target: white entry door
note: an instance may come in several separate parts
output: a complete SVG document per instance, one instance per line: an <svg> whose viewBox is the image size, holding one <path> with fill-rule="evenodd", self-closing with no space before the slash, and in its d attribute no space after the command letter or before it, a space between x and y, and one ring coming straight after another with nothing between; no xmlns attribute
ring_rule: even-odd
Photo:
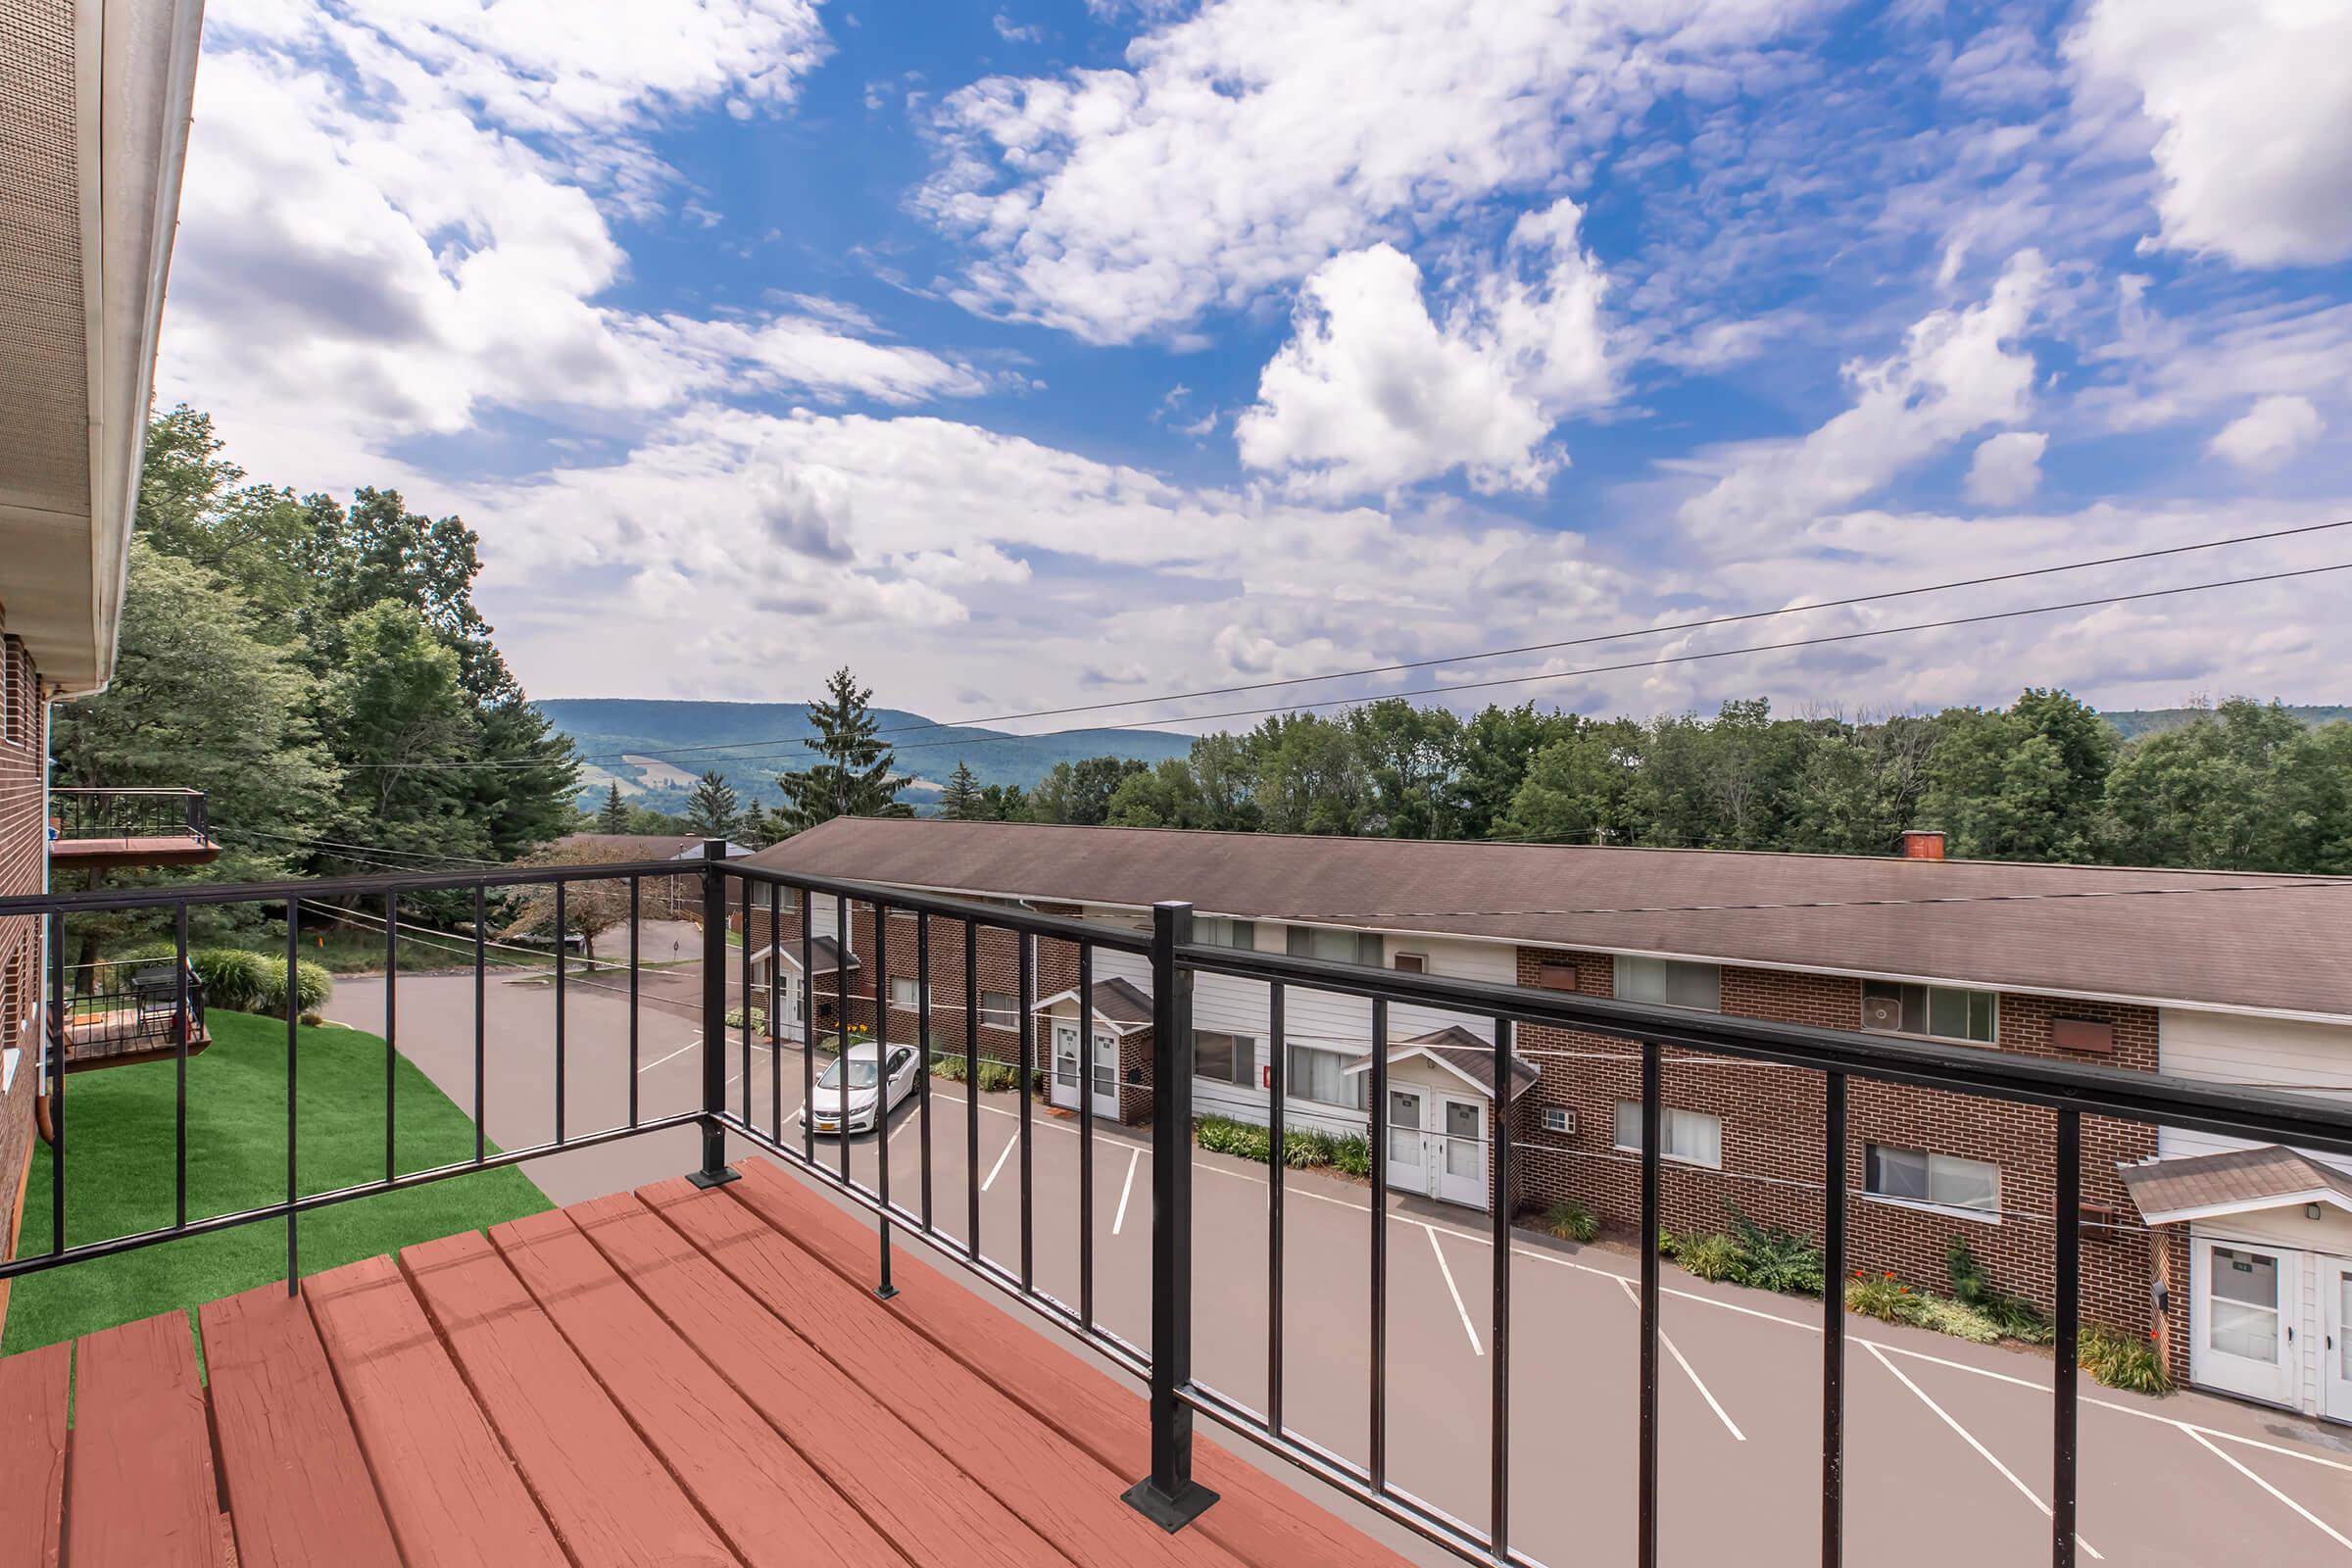
<svg viewBox="0 0 2352 1568"><path fill-rule="evenodd" d="M2324 1340L2322 1348L2321 1413L2337 1421L2352 1422L2352 1259L2323 1254L2318 1259Z"/></svg>
<svg viewBox="0 0 2352 1568"><path fill-rule="evenodd" d="M1484 1209L1488 1204L1486 1119L1484 1101L1447 1095L1440 1098L1443 1124L1433 1142L1438 1145L1434 1163L1437 1179L1436 1197L1450 1201Z"/></svg>
<svg viewBox="0 0 2352 1568"><path fill-rule="evenodd" d="M2290 1406L2296 1403L2298 1349L2294 1337L2301 1308L2300 1252L2278 1248L2197 1238L2192 1245L2193 1279L2191 1375L2199 1383L2260 1400Z"/></svg>
<svg viewBox="0 0 2352 1568"><path fill-rule="evenodd" d="M1075 1024L1056 1020L1054 1027L1052 1102L1072 1109L1078 1108L1081 1080L1080 1032ZM1107 1032L1097 1032L1094 1041L1094 1114L1116 1119L1119 1113L1117 1087L1118 1067L1118 1037Z"/></svg>
<svg viewBox="0 0 2352 1568"><path fill-rule="evenodd" d="M1392 1191L1426 1196L1431 1192L1430 1157L1426 1097L1420 1089L1391 1086L1388 1091L1387 1129L1388 1153L1387 1180Z"/></svg>
<svg viewBox="0 0 2352 1568"><path fill-rule="evenodd" d="M778 981L770 995L763 986L760 1004L764 1005L772 1000L774 1006L774 1032L782 1039L798 1041L803 1038L801 981L798 972L789 966L781 966Z"/></svg>

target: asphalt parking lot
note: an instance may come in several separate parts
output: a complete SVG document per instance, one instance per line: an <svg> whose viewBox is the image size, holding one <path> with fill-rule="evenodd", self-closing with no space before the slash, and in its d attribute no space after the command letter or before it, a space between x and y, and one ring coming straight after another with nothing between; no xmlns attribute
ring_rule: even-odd
<svg viewBox="0 0 2352 1568"><path fill-rule="evenodd" d="M2050 1400L2047 1359L1856 1318L1847 1322L1847 1561L1968 1567L2047 1560ZM2152 1400L2085 1384L2081 1420L2081 1537L2083 1560L2189 1567L2262 1556L2268 1568L2352 1561L2352 1432L2194 1393ZM1663 1321L1661 1559L1670 1563L1797 1564L1819 1561L1820 1306L1810 1302L1704 1283L1669 1268ZM1634 1543L1638 1258L1601 1247L1576 1248L1518 1233L1511 1247L1512 1544L1546 1563L1629 1560ZM1487 1523L1494 1251L1483 1215L1431 1202L1396 1201L1385 1218L1389 1258L1388 1454L1391 1483L1468 1522ZM1368 1455L1370 1190L1340 1179L1294 1173L1286 1180L1285 1406L1291 1430L1360 1463ZM1196 1151L1196 1376L1236 1400L1262 1409L1267 1391L1266 1168ZM566 1011L566 1130L574 1134L625 1120L631 1076L647 1118L698 1104L701 1032L689 1006L641 1008L636 1073L629 1072L625 999L593 983L573 983ZM1019 1268L1022 1201L1018 1102L931 1082L931 1205L938 1231L961 1245L971 1184L981 1186L981 1250L1007 1268ZM1094 1150L1095 1297L1101 1323L1140 1345L1149 1330L1150 1145L1134 1130L1098 1125ZM485 1128L508 1148L553 1136L554 1010L551 986L490 982ZM1073 1304L1079 1299L1079 1123L1038 1107L1033 1115L1031 1238L1035 1283ZM472 1098L471 979L412 976L399 986L399 1046L465 1107ZM691 1129L554 1156L527 1167L553 1199L565 1203L678 1173L698 1161ZM851 1140L852 1175L872 1185L888 1152L894 1199L918 1205L925 1128L911 1098L883 1137ZM759 1046L748 1078L753 1114L762 1125L780 1102L789 1137L803 1078L799 1053L783 1053L779 1085ZM341 984L328 1015L372 1030L383 1026L380 982ZM742 1051L727 1042L730 1096L745 1094ZM693 997L692 975L671 971L660 989ZM1414 1544L1403 1548L1432 1564L1454 1559Z"/></svg>

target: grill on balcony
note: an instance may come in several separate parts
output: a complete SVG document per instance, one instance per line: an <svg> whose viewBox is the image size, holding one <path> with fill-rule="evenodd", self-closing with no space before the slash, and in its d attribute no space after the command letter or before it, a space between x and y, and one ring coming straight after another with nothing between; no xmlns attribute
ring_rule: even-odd
<svg viewBox="0 0 2352 1568"><path fill-rule="evenodd" d="M206 864L218 858L219 846L210 836L207 796L203 791L181 788L72 788L50 789L50 857L53 866L93 870Z"/></svg>
<svg viewBox="0 0 2352 1568"><path fill-rule="evenodd" d="M165 961L113 972L102 990L72 996L65 1017L65 1066L71 1072L176 1055L184 1039L188 1054L200 1054L211 1042L205 1024L205 990L191 969Z"/></svg>
<svg viewBox="0 0 2352 1568"><path fill-rule="evenodd" d="M388 1075L381 1175L324 1192L304 1184L293 1138L298 1026L286 1023L287 1157L283 1197L189 1217L185 1074L174 1223L96 1240L69 1224L68 1141L86 1137L59 1076L47 1250L0 1263L0 1280L264 1222L285 1225L285 1286L213 1303L200 1316L212 1382L201 1391L182 1312L83 1336L74 1351L75 1427L67 1438L64 1348L0 1361L0 1424L54 1446L21 1454L23 1474L50 1477L33 1524L64 1517L77 1556L102 1533L132 1561L158 1533L233 1530L244 1560L445 1560L448 1530L472 1531L505 1561L614 1560L781 1560L821 1540L844 1561L884 1560L877 1533L914 1561L1055 1560L1352 1568L1398 1559L1191 1430L1202 1418L1437 1548L1483 1565L1661 1561L1662 1480L1705 1488L1731 1457L1660 1442L1669 1364L1682 1364L1654 1247L1611 1280L1612 1348L1551 1344L1514 1278L1507 1206L1494 1205L1490 1280L1461 1279L1450 1311L1487 1298L1486 1384L1440 1391L1484 1440L1485 1474L1438 1500L1413 1492L1390 1441L1428 1417L1430 1390L1392 1372L1393 1226L1419 1223L1395 1211L1376 1159L1354 1259L1333 1252L1287 1276L1294 1310L1309 1289L1355 1305L1370 1354L1359 1361L1334 1320L1285 1340L1286 1234L1309 1223L1286 1199L1281 1119L1264 1176L1265 1252L1194 1222L1196 1160L1153 1154L1187 1148L1194 1102L1194 980L1221 973L1269 988L1273 1043L1311 1037L1314 996L1362 998L1381 1042L1394 1004L1492 1021L1497 1083L1522 1029L1570 1028L1622 1042L1636 1059L1642 1225L1659 1227L1667 1055L1687 1052L1811 1072L1822 1097L1825 1274L1843 1278L1850 1236L1848 1100L1898 1083L2032 1114L2019 1156L2052 1172L2054 1351L2030 1478L2000 1470L2039 1512L2031 1547L1966 1516L1906 1560L2077 1563L2081 1541L2080 1411L2081 1200L2084 1125L2117 1118L2266 1143L2352 1152L2352 1118L2339 1103L2092 1065L1219 947L1194 941L1189 906L1158 905L1152 932L723 862L701 867L704 948L691 1042L652 1040L658 987L634 957L646 881L679 875L672 861L0 898L0 915L38 915L62 955L72 919L159 906L218 905L283 908L289 969L311 899L376 903L387 951L383 1033L471 1059L442 1081L473 1116L472 1157L421 1168L399 1161ZM821 1147L784 1099L791 1078L808 1103L815 1057L780 1047L788 1005L810 1031L810 987L786 1002L777 968L757 984L727 917L799 908L800 973L815 973L813 899L831 899L842 941L853 906L871 906L874 975L912 943L915 1039L980 1077L980 1008L959 1007L934 1032L933 970L976 976L979 933L1013 933L1020 1082L1036 1079L1039 951L1068 952L1084 996L1114 962L1148 968L1153 1013L1152 1138L1126 1161L1133 1195L1099 1170L1091 1096L1065 1130L1077 1180L1033 1150L1034 1097L987 1108L1019 1132L987 1163L980 1097L914 1085L895 1132ZM486 1169L637 1139L658 1140L684 1177L303 1278L296 1219L325 1207ZM533 1140L500 1152L480 1137L485 1097L514 1096L515 1046L486 1001L482 902L493 887L554 883L557 924L595 881L626 884L631 959L623 976L551 960L552 1113ZM1747 1561L1875 1561L1846 1543L1847 1511L1878 1484L1848 1486L1848 1397L1862 1417L1849 1447L1867 1475L1886 1455L1869 1391L1848 1392L1849 1316L1834 1291L1818 1313L1819 1368L1790 1412L1803 1437L1753 1462L1788 1465ZM455 892L475 902L469 1007L394 1013L403 900ZM1513 1359L1560 1368L1579 1408L1613 1412L1627 1485L1584 1488L1544 1446L1549 1410L1511 1398ZM1194 1356L1196 1285L1211 1348L1241 1315L1264 1312L1263 1388L1250 1394ZM950 1266L976 1276L1143 1388L1142 1399L939 1277ZM1619 1550L1530 1549L1566 1499L1580 1539L1614 1520ZM695 1067L691 1102L639 1103L644 1075L674 1054ZM1304 1433L1337 1389L1364 1416L1348 1452ZM1372 1147L1384 1147L1387 1052L1370 1052ZM151 1477L62 1455L109 1453L135 1435ZM578 1014L626 1000L625 1018L599 1043ZM1492 1153L1498 1187L1521 1157L1506 1123ZM1869 1337L1855 1347L1909 1383ZM1263 1263L1264 1297L1234 1289ZM2230 1433L2182 1428L2208 1450Z"/></svg>

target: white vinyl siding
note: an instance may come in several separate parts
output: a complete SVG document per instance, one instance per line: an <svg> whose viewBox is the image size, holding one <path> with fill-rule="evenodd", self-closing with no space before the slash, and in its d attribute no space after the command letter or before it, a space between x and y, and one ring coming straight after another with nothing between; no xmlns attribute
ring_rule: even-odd
<svg viewBox="0 0 2352 1568"><path fill-rule="evenodd" d="M2197 1080L2264 1085L2319 1095L2352 1105L2352 1027L2250 1017L2170 1007L2160 1012L2159 1066L2163 1074ZM2160 1126L2157 1145L2162 1157L2178 1157L2250 1147L2246 1142L2205 1132ZM2306 1149L2309 1156L2352 1174L2352 1155Z"/></svg>
<svg viewBox="0 0 2352 1568"><path fill-rule="evenodd" d="M1667 1107L1661 1116L1665 1136L1660 1158L1683 1163L1720 1168L1722 1122L1714 1115ZM1642 1119L1641 1102L1621 1100L1615 1106L1615 1147L1620 1150L1639 1152L1642 1146Z"/></svg>
<svg viewBox="0 0 2352 1568"><path fill-rule="evenodd" d="M1615 960L1615 997L1620 1000L1712 1011L1721 1011L1721 969L1718 965L1642 956L1619 956Z"/></svg>
<svg viewBox="0 0 2352 1568"><path fill-rule="evenodd" d="M1871 1195L1898 1201L1995 1216L1999 1209L1999 1170L1997 1165L1904 1147L1870 1144L1867 1148L1865 1191Z"/></svg>

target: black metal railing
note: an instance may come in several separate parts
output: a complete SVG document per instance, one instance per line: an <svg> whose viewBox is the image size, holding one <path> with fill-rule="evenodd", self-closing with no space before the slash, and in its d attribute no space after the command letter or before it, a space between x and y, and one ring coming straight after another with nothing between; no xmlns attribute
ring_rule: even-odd
<svg viewBox="0 0 2352 1568"><path fill-rule="evenodd" d="M392 1051L387 1050L383 1175L329 1192L304 1193L295 1151L296 1021L287 1020L287 1187L282 1200L193 1221L186 1214L186 1064L180 1056L177 1215L172 1226L68 1246L65 1081L53 1072L50 1249L0 1264L1 1279L255 1222L286 1223L288 1290L299 1285L297 1216L330 1204L670 1129L698 1128L697 1184L729 1183L729 1139L768 1153L875 1216L878 1296L893 1296L893 1239L906 1235L1021 1302L1147 1385L1150 1468L1126 1495L1143 1514L1175 1531L1217 1500L1193 1475L1193 1419L1203 1415L1464 1560L1498 1565L1538 1563L1511 1542L1512 1135L1507 1115L1494 1120L1488 1498L1483 1529L1400 1487L1389 1471L1387 1118L1392 1007L1425 1008L1490 1026L1494 1083L1508 1093L1516 1043L1537 1028L1619 1041L1639 1057L1642 1138L1638 1152L1641 1235L1654 1238L1662 1216L1663 1072L1670 1054L1696 1053L1820 1074L1825 1289L1820 1435L1821 1560L1842 1561L1845 1488L1843 1275L1848 1254L1848 1099L1853 1082L1905 1085L2031 1107L2054 1116L2055 1407L2051 1433L2051 1563L2071 1568L2078 1550L2077 1359L2082 1118L2093 1116L2352 1153L2352 1109L2314 1098L1909 1039L1851 1033L1199 944L1187 904L1159 904L1149 931L727 861L714 842L697 871L703 889L698 1103L672 1113L641 1116L639 1014L647 997L637 956L646 880L679 876L677 862L527 867L226 887L101 891L0 900L0 916L41 915L53 956L64 953L70 919L150 906L171 910L183 964L190 906L238 904L281 906L290 979L308 906L374 904L385 942L384 1037L395 1049L403 901L471 901L473 1157L405 1172L395 1158ZM1040 955L1050 945L1054 973L1072 976L1090 1068L1093 985L1105 954L1148 966L1152 1004L1152 1149L1189 1152L1195 1105L1194 985L1204 974L1263 985L1267 1003L1269 1118L1266 1392L1260 1408L1197 1377L1193 1362L1193 1157L1152 1160L1149 1331L1142 1345L1103 1322L1096 1289L1094 1093L1077 1094L1076 1290L1048 1290L1039 1277L1035 1138ZM1370 1209L1366 1456L1361 1463L1300 1434L1285 1412L1285 1140L1292 1136L1286 1027L1301 992L1356 999L1368 1005ZM814 943L834 940L830 1027L848 1048L854 1007L871 1006L876 1054L887 1060L896 1013L912 1013L917 1050L934 1043L934 932L961 974L963 1233L951 1234L933 1200L939 1110L928 1073L917 1074L915 1188L894 1179L887 1073L871 1144L872 1181L855 1175L846 1125L830 1159L817 1148L815 1115L786 1122L782 956L797 946L802 1108L813 1104L824 1015ZM551 887L556 923L586 883L625 883L631 955L624 987L574 973L561 944L554 953L555 1139L487 1155L483 1137L487 899L516 887ZM1019 1151L1016 1235L1009 1261L983 1247L981 1109L983 938L992 965L1010 939L1018 1134L997 1160ZM628 1002L626 1119L581 1131L565 1115L567 986L593 986ZM1658 1552L1661 1263L1655 1246L1642 1246L1638 1288L1636 1562L1653 1568ZM891 950L907 936L915 943L915 1004L893 1007ZM753 916L764 911L770 939L765 1009L755 1009ZM52 1065L67 1005L61 958L53 961ZM870 954L852 953L858 908L870 911ZM766 1105L756 1100L754 1065L764 1051L770 1071ZM818 930L818 899L830 902L830 930ZM730 923L745 937L730 963ZM743 1088L730 1098L731 1055Z"/></svg>
<svg viewBox="0 0 2352 1568"><path fill-rule="evenodd" d="M52 836L59 841L153 838L209 842L209 803L205 791L182 788L52 787L49 791Z"/></svg>
<svg viewBox="0 0 2352 1568"><path fill-rule="evenodd" d="M202 1038L205 1025L206 994L203 983L189 965L160 961L128 966L109 966L90 972L104 978L95 986L69 989L67 997L67 1061L74 1065L128 1056L141 1056Z"/></svg>

